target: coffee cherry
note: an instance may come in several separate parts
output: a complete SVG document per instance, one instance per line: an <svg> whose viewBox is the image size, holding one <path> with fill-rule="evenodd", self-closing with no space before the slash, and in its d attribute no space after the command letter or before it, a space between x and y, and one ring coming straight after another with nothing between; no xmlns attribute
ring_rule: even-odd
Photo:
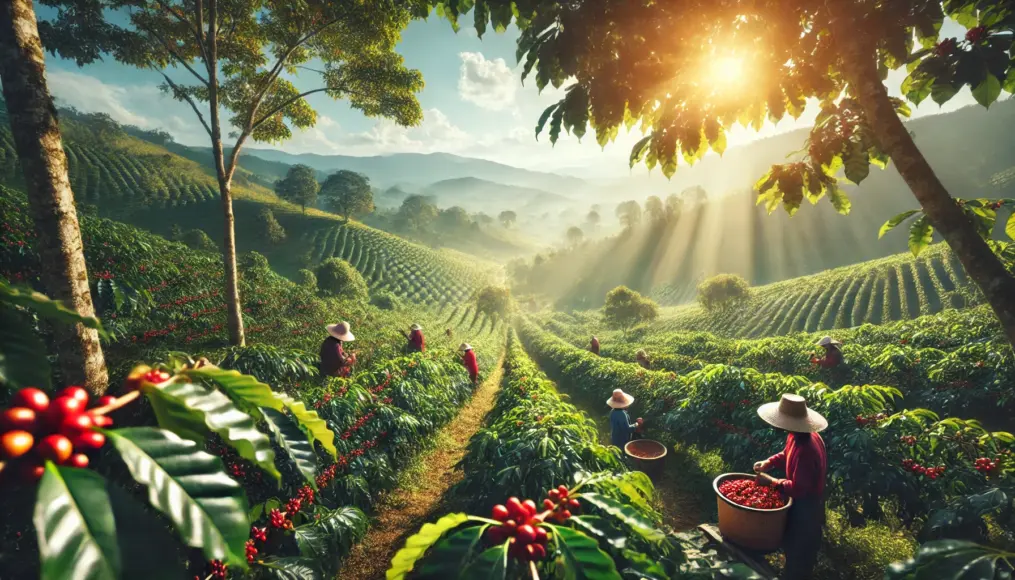
<svg viewBox="0 0 1015 580"><path fill-rule="evenodd" d="M82 413L86 406L77 398L65 396L61 396L54 400L47 411L47 419L49 424L54 427L59 426L63 421L65 417Z"/></svg>
<svg viewBox="0 0 1015 580"><path fill-rule="evenodd" d="M527 512L518 497L511 497L506 501L506 506L511 516L518 520L524 520L527 516Z"/></svg>
<svg viewBox="0 0 1015 580"><path fill-rule="evenodd" d="M24 431L31 433L35 432L36 426L36 413L32 409L25 407L12 407L4 410L0 416L0 432L17 430Z"/></svg>
<svg viewBox="0 0 1015 580"><path fill-rule="evenodd" d="M43 459L47 459L59 464L65 463L71 456L73 452L73 446L70 440L66 436L55 434L44 437L38 444L35 449L37 455Z"/></svg>
<svg viewBox="0 0 1015 580"><path fill-rule="evenodd" d="M6 459L14 459L23 456L31 450L34 443L34 439L30 433L26 431L9 431L0 436L0 456Z"/></svg>
<svg viewBox="0 0 1015 580"><path fill-rule="evenodd" d="M89 463L89 459L86 455L81 453L73 454L70 460L70 464L74 467L81 468L86 468Z"/></svg>
<svg viewBox="0 0 1015 580"><path fill-rule="evenodd" d="M91 415L84 413L79 413L65 416L62 421L58 429L60 433L71 436L83 431L90 429L94 426L94 421Z"/></svg>
<svg viewBox="0 0 1015 580"><path fill-rule="evenodd" d="M145 365L139 365L130 372L125 380L125 388L129 391L137 390L140 389L143 380L151 368Z"/></svg>
<svg viewBox="0 0 1015 580"><path fill-rule="evenodd" d="M563 522L573 517L570 511L565 509L560 512L560 516Z"/></svg>
<svg viewBox="0 0 1015 580"><path fill-rule="evenodd" d="M576 499L570 499L568 502L568 507L571 509L576 509L580 508L580 504L578 500Z"/></svg>
<svg viewBox="0 0 1015 580"><path fill-rule="evenodd" d="M493 507L492 512L492 519L503 522L509 518L509 512L507 508L503 505L498 504Z"/></svg>
<svg viewBox="0 0 1015 580"><path fill-rule="evenodd" d="M95 407L104 407L116 401L116 397L109 395L104 395L106 396L99 397L96 403Z"/></svg>
<svg viewBox="0 0 1015 580"><path fill-rule="evenodd" d="M79 386L70 386L60 392L59 396L69 396L80 400L83 405L87 405L89 398L88 392L83 388Z"/></svg>
<svg viewBox="0 0 1015 580"><path fill-rule="evenodd" d="M102 428L105 428L113 425L113 420L109 417L105 415L91 415L90 415L95 426Z"/></svg>
<svg viewBox="0 0 1015 580"><path fill-rule="evenodd" d="M26 407L40 414L46 411L50 403L49 397L42 391L36 388L28 387L20 390L15 394L11 401L12 407Z"/></svg>
<svg viewBox="0 0 1015 580"><path fill-rule="evenodd" d="M550 510L554 509L555 505L553 501L549 499L545 499L543 503L543 505L544 509L549 510Z"/></svg>
<svg viewBox="0 0 1015 580"><path fill-rule="evenodd" d="M560 499L560 494L558 490L556 489L549 490L549 491L547 495L548 499L555 503Z"/></svg>
<svg viewBox="0 0 1015 580"><path fill-rule="evenodd" d="M546 528L540 527L535 527L535 542L539 544L546 545L549 540L549 533Z"/></svg>
<svg viewBox="0 0 1015 580"><path fill-rule="evenodd" d="M486 530L486 538L493 544L497 545L502 544L507 537L506 530L499 526L492 526Z"/></svg>
<svg viewBox="0 0 1015 580"><path fill-rule="evenodd" d="M101 448L105 442L105 437L103 434L93 431L83 431L74 436L73 443L73 447L89 450L93 450Z"/></svg>
<svg viewBox="0 0 1015 580"><path fill-rule="evenodd" d="M526 499L522 505L526 509L528 517L534 516L538 512L537 507L534 501L530 499Z"/></svg>
<svg viewBox="0 0 1015 580"><path fill-rule="evenodd" d="M536 537L535 529L530 524L525 524L518 527L516 531L516 537L518 541L524 544L532 543Z"/></svg>
<svg viewBox="0 0 1015 580"><path fill-rule="evenodd" d="M527 548L530 558L535 561L543 560L546 556L547 552L544 546L539 544L530 544Z"/></svg>
<svg viewBox="0 0 1015 580"><path fill-rule="evenodd" d="M559 493L561 498L567 498L568 496L568 489L565 485L560 485L557 489Z"/></svg>

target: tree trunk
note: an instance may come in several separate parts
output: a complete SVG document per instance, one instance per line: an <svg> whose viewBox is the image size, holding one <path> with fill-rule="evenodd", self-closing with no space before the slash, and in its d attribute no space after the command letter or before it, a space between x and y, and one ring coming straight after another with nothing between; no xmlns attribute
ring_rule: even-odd
<svg viewBox="0 0 1015 580"><path fill-rule="evenodd" d="M224 221L223 262L226 288L227 324L231 344L241 346L245 345L245 337L238 281L238 272L236 255L235 222L231 193L232 172L226 170L223 151L217 79L217 1L211 0L208 5L209 9L208 29L206 42L208 53L210 123L213 154L219 185Z"/></svg>
<svg viewBox="0 0 1015 580"><path fill-rule="evenodd" d="M31 0L6 0L0 7L0 75L16 149L25 179L30 209L38 237L37 249L40 256L42 281L49 296L64 302L83 316L95 316L73 194L69 182L67 160L63 147L54 105L46 84L44 56ZM83 384L92 394L103 394L108 384L108 376L97 331L77 324L72 327L55 325L55 338L62 378L69 384Z"/></svg>
<svg viewBox="0 0 1015 580"><path fill-rule="evenodd" d="M997 316L1010 344L1015 345L1015 280L978 232L976 226L949 194L915 144L891 103L884 85L879 76L872 50L865 49L861 42L846 42L843 47L843 66L855 95L865 112L868 123L881 147L891 158L903 178L922 207L924 214L956 254L970 278L976 283Z"/></svg>

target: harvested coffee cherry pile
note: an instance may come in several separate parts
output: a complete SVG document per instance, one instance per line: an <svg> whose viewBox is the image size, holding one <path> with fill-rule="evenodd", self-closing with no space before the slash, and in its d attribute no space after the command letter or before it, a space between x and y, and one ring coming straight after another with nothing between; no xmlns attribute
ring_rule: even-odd
<svg viewBox="0 0 1015 580"><path fill-rule="evenodd" d="M772 487L760 486L750 479L738 479L734 480L728 480L719 485L719 491L723 496L739 505L759 509L777 509L785 506L785 502L779 492Z"/></svg>

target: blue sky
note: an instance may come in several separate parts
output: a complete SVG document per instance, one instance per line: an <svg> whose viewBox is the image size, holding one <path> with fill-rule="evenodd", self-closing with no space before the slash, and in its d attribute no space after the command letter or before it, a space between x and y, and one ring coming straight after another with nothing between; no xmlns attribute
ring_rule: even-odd
<svg viewBox="0 0 1015 580"><path fill-rule="evenodd" d="M456 35L446 21L435 18L413 22L404 32L399 48L408 66L421 70L427 87L418 95L424 111L424 122L418 127L406 129L387 121L367 118L342 102L332 101L322 94L310 97L320 116L316 128L297 133L292 140L276 148L295 153L311 152L323 154L371 155L400 152L446 152L489 159L532 169L591 172L602 176L627 174L627 153L640 134L623 135L602 151L591 137L580 143L565 135L552 150L544 137L537 144L532 130L541 111L564 93L549 87L540 95L531 81L522 87L514 55L517 30L513 27L501 35L490 31L480 40L471 28L463 27ZM207 138L189 107L159 93L160 75L106 61L80 68L72 62L50 57L47 65L50 89L62 105L72 105L82 110L106 112L120 122L167 130L181 143L207 146ZM731 147L771 134L810 125L816 113L812 106L800 120L787 119L776 126L769 124L759 133L738 128L729 138ZM963 91L942 109L929 100L913 112L917 115L934 114L974 103L969 91ZM963 29L950 21L945 28L945 35L962 37ZM889 87L896 94L904 74L895 72L889 79Z"/></svg>

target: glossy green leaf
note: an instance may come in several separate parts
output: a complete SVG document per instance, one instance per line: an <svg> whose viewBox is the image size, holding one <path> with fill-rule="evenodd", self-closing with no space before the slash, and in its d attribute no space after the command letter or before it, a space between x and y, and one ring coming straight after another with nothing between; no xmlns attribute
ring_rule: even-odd
<svg viewBox="0 0 1015 580"><path fill-rule="evenodd" d="M1015 240L1015 209L1009 216L1006 222L1005 229L1006 235L1013 240Z"/></svg>
<svg viewBox="0 0 1015 580"><path fill-rule="evenodd" d="M10 388L20 388L30 386L49 388L51 380L51 369L46 346L27 314L0 304L0 383Z"/></svg>
<svg viewBox="0 0 1015 580"><path fill-rule="evenodd" d="M284 414L273 409L261 408L264 418L270 430L275 436L276 443L285 451L305 480L313 489L317 489L316 479L318 468L318 457L313 447L299 427Z"/></svg>
<svg viewBox="0 0 1015 580"><path fill-rule="evenodd" d="M255 376L240 373L235 370L226 370L206 367L199 369L191 369L184 372L188 375L213 382L241 406L246 406L250 410L262 407L267 407L280 411L284 408L282 402L276 398L274 393L269 385L259 382Z"/></svg>
<svg viewBox="0 0 1015 580"><path fill-rule="evenodd" d="M4 303L19 306L31 310L44 320L70 325L80 323L86 327L98 330L101 335L105 337L110 336L105 331L97 318L82 316L59 301L51 299L43 294L30 289L17 288L10 285L5 281L0 280L0 303Z"/></svg>
<svg viewBox="0 0 1015 580"><path fill-rule="evenodd" d="M847 148L843 159L845 177L855 184L859 185L869 174L870 168L870 160L867 151L858 143L852 142Z"/></svg>
<svg viewBox="0 0 1015 580"><path fill-rule="evenodd" d="M933 82L931 89L931 97L934 102L940 105L942 105L948 101L958 92L958 88L948 82L940 81L942 82Z"/></svg>
<svg viewBox="0 0 1015 580"><path fill-rule="evenodd" d="M892 565L886 573L886 579L929 580L993 580L998 570L997 561L1003 558L1008 559L1015 557L1015 553L1007 552L1002 550L965 541L953 540L942 540L923 544L918 550L915 558L909 562Z"/></svg>
<svg viewBox="0 0 1015 580"><path fill-rule="evenodd" d="M508 544L506 543L486 549L457 577L461 580L506 580L509 560L508 555Z"/></svg>
<svg viewBox="0 0 1015 580"><path fill-rule="evenodd" d="M608 520L600 516L586 515L572 517L569 522L581 531L590 536L606 542L617 549L621 549L625 547L627 543L627 539L626 535L618 531L612 526Z"/></svg>
<svg viewBox="0 0 1015 580"><path fill-rule="evenodd" d="M301 557L286 557L264 562L260 567L266 577L277 580L324 580L330 578L320 570L319 562L311 558Z"/></svg>
<svg viewBox="0 0 1015 580"><path fill-rule="evenodd" d="M201 442L208 431L216 433L243 458L251 461L280 481L281 475L276 468L274 451L268 436L258 430L253 417L238 408L232 400L216 389L197 383L178 381L157 388L153 386L144 391L151 403L160 427L174 432L181 436Z"/></svg>
<svg viewBox="0 0 1015 580"><path fill-rule="evenodd" d="M436 522L424 524L419 532L409 537L403 547L396 553L391 562L391 566L386 573L387 580L400 580L413 570L417 562L445 533L467 521L469 517L463 513L453 513L444 516Z"/></svg>
<svg viewBox="0 0 1015 580"><path fill-rule="evenodd" d="M142 578L149 580L178 580L186 577L186 569L181 558L181 551L175 547L180 545L169 527L149 509L142 505L131 495L115 483L107 482L106 487L116 525L116 530L122 562L122 579Z"/></svg>
<svg viewBox="0 0 1015 580"><path fill-rule="evenodd" d="M619 574L611 557L600 549L597 542L593 539L580 532L566 527L556 526L551 526L553 533L553 543L560 552L559 563L563 568L565 578L576 580L614 580L618 578Z"/></svg>
<svg viewBox="0 0 1015 580"><path fill-rule="evenodd" d="M341 557L347 554L353 545L364 537L369 523L365 514L356 507L342 507L332 511L312 523L296 527L294 531L296 541L302 556L321 562L331 562L336 565L334 569L326 567L325 571L330 572L333 577L337 570L337 565Z"/></svg>
<svg viewBox="0 0 1015 580"><path fill-rule="evenodd" d="M979 85L972 89L972 94L978 103L987 108L998 99L1001 93L1002 87L1001 82L993 74L987 73L985 78Z"/></svg>
<svg viewBox="0 0 1015 580"><path fill-rule="evenodd" d="M923 215L912 224L909 234L909 248L915 257L932 242L934 230L926 216L927 215Z"/></svg>
<svg viewBox="0 0 1015 580"><path fill-rule="evenodd" d="M334 443L335 435L324 419L320 417L316 411L307 408L304 403L282 393L276 393L276 397L280 400L307 435L308 439L311 443L318 441L325 450L337 459L337 450Z"/></svg>
<svg viewBox="0 0 1015 580"><path fill-rule="evenodd" d="M589 503L617 519L646 540L652 542L659 542L665 539L665 533L658 529L637 510L629 505L623 504L611 498L595 493L582 493L581 501Z"/></svg>
<svg viewBox="0 0 1015 580"><path fill-rule="evenodd" d="M920 210L908 210L897 215L885 222L879 230L878 239L882 238L887 233L899 225L910 217L920 212Z"/></svg>
<svg viewBox="0 0 1015 580"><path fill-rule="evenodd" d="M207 558L225 561L240 568L246 569L245 549L244 545L249 532L248 505L243 488L227 474L220 459L201 450L195 442L181 438L171 432L154 428L140 427L104 432L115 447L135 480L148 488L148 499L152 506L166 515L173 524L178 534L187 545L202 549Z"/></svg>
<svg viewBox="0 0 1015 580"><path fill-rule="evenodd" d="M116 527L105 480L98 473L85 469L59 467L48 461L38 489L33 521L38 541L42 580L62 580L68 578L93 580L119 578L121 571L121 552L116 537Z"/></svg>
<svg viewBox="0 0 1015 580"><path fill-rule="evenodd" d="M848 215L851 210L851 201L846 193L836 185L833 185L828 188L829 199L837 212L842 215Z"/></svg>
<svg viewBox="0 0 1015 580"><path fill-rule="evenodd" d="M440 580L458 577L484 548L482 536L488 526L482 525L475 525L455 532L438 543L430 550L429 554L420 564L413 577L422 579L429 578Z"/></svg>

